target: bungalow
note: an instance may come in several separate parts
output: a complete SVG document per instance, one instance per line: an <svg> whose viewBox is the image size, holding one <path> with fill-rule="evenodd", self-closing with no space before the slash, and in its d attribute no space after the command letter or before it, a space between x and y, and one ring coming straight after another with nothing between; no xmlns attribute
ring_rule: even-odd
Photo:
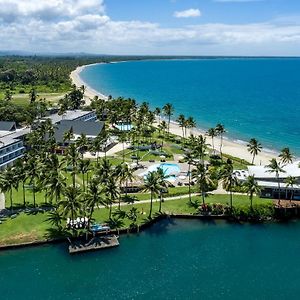
<svg viewBox="0 0 300 300"><path fill-rule="evenodd" d="M289 164L283 167L284 172L280 172L278 178L276 177L276 173L272 172L269 172L268 168L261 166L248 166L248 171L250 175L254 176L258 183L261 188L261 198L271 198L278 199L280 191L280 199L287 199L300 200L300 174L299 161L298 161L291 164ZM286 182L286 180L289 176L296 177L296 182L293 186L289 186ZM279 181L280 190L278 186Z"/></svg>

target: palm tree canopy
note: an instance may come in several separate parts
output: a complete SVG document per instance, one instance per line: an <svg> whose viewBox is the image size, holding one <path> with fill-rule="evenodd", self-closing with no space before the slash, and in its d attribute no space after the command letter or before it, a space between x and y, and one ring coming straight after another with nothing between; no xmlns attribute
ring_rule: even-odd
<svg viewBox="0 0 300 300"><path fill-rule="evenodd" d="M254 138L252 138L247 145L248 151L253 155L257 155L260 151L261 153L262 148L261 144Z"/></svg>
<svg viewBox="0 0 300 300"><path fill-rule="evenodd" d="M290 151L290 149L286 147L282 149L280 154L279 155L280 161L284 164L288 164L293 162L294 157L293 155Z"/></svg>
<svg viewBox="0 0 300 300"><path fill-rule="evenodd" d="M259 194L261 189L260 188L257 181L256 181L254 176L252 175L250 176L248 176L246 180L243 184L243 186L248 195L252 196L254 194Z"/></svg>
<svg viewBox="0 0 300 300"><path fill-rule="evenodd" d="M277 178L279 175L279 173L284 173L286 172L282 167L280 163L281 162L279 162L274 158L271 159L269 164L264 167L267 168L267 172L272 173L276 173Z"/></svg>

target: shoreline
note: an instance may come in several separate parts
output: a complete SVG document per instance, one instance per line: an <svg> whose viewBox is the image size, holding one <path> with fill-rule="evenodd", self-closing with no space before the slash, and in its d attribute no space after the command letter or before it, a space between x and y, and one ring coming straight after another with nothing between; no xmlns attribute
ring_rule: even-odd
<svg viewBox="0 0 300 300"><path fill-rule="evenodd" d="M223 139L223 143L222 152L225 154L240 158L245 160L250 163L252 160L252 155L247 151L246 141L239 140L240 142L236 141L238 140L231 139L225 136ZM74 84L78 87L84 85L86 89L85 90L84 99L87 105L90 105L90 100L96 96L105 100L109 97L95 90L88 85L80 76L80 74L86 67L100 64L104 63L96 63L94 64L86 65L78 67L70 73L70 78ZM261 152L255 157L254 165L264 165L268 164L271 159L278 157L278 151L270 149L263 148ZM170 125L170 133L174 134L178 136L182 136L182 130L179 126L177 122L171 120ZM187 136L190 136L191 134L198 135L205 135L205 130L197 127L193 129L187 129ZM219 151L220 147L221 139L217 136L214 140L215 149ZM211 138L206 136L208 144L211 144Z"/></svg>

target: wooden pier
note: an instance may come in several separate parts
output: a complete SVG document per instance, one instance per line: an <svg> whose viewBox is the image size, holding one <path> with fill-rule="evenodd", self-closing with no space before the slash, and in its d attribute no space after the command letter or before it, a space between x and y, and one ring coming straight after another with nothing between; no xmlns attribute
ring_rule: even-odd
<svg viewBox="0 0 300 300"><path fill-rule="evenodd" d="M99 236L93 237L90 241L86 243L76 242L72 242L69 247L69 253L72 254L80 253L89 251L93 251L115 247L119 246L118 236L114 235L110 235L108 236Z"/></svg>

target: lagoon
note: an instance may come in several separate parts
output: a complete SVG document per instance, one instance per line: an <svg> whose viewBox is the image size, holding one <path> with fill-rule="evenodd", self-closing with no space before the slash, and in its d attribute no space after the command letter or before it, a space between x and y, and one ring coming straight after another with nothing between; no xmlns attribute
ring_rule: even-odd
<svg viewBox="0 0 300 300"><path fill-rule="evenodd" d="M66 244L44 246L0 252L0 275L1 299L159 299L297 299L300 291L300 264L298 256L300 252L300 222L277 224L242 225L228 223L224 221L208 221L171 219L160 222L138 235L121 236L119 248L72 256L68 254Z"/></svg>

